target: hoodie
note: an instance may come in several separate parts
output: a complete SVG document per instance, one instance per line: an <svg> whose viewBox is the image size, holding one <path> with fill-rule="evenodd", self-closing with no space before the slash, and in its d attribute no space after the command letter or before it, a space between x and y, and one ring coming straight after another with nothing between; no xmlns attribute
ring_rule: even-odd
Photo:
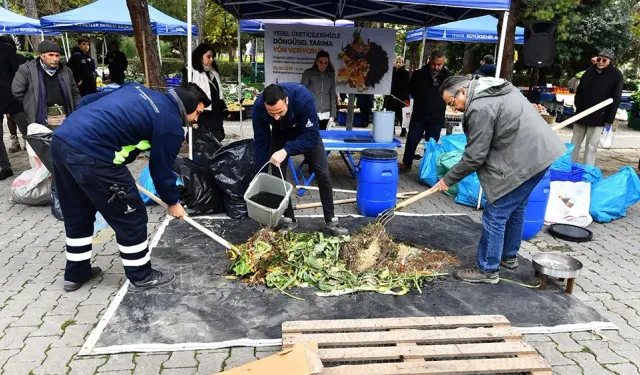
<svg viewBox="0 0 640 375"><path fill-rule="evenodd" d="M522 94L510 82L497 78L478 78L473 80L468 90L466 110L463 115L463 128L468 141L460 162L453 166L444 178L446 185L452 186L474 172L477 172L480 182L489 202L493 203L536 175L545 170L556 160L566 152L566 148L561 140Z"/></svg>

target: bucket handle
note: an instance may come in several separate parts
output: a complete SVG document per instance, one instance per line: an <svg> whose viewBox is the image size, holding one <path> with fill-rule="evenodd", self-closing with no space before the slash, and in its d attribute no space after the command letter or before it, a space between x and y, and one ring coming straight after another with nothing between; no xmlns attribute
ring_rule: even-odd
<svg viewBox="0 0 640 375"><path fill-rule="evenodd" d="M278 166L280 173L283 185L283 187L285 195L287 194L287 191L284 177L280 166ZM255 175L257 176L269 163L270 165L270 161L267 161L258 171L259 172Z"/></svg>

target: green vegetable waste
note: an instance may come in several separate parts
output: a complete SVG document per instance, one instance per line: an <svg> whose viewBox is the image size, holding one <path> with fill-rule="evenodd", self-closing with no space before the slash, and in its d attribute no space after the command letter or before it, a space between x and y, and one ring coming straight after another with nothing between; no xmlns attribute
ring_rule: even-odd
<svg viewBox="0 0 640 375"><path fill-rule="evenodd" d="M421 293L424 283L448 274L441 271L444 266L458 262L456 258L443 251L419 248L393 242L381 225L371 224L364 227L361 232L352 236L329 237L321 233L291 233L283 235L264 229L259 231L245 243L227 252L231 262L230 272L232 278L237 277L251 285L263 284L293 298L303 300L289 292L293 287L314 287L319 289L318 296L336 296L364 291L398 295L402 295L414 289Z"/></svg>

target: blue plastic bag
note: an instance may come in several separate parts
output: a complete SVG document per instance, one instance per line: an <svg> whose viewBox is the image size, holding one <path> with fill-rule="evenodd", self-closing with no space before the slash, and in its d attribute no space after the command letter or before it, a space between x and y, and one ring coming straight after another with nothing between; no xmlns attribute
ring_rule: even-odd
<svg viewBox="0 0 640 375"><path fill-rule="evenodd" d="M603 176L601 169L594 166L588 165L584 165L577 163L573 163L573 165L583 169L584 170L582 178L582 181L587 182L594 184L602 180Z"/></svg>
<svg viewBox="0 0 640 375"><path fill-rule="evenodd" d="M420 182L429 186L435 185L439 180L436 166L438 158L444 153L443 146L434 141L431 137L424 145L424 155L421 161L419 169L419 178Z"/></svg>
<svg viewBox="0 0 640 375"><path fill-rule="evenodd" d="M590 213L595 221L602 223L607 223L613 220L626 216L626 209L640 200L640 179L631 166L625 166L615 174L592 185L591 192Z"/></svg>
<svg viewBox="0 0 640 375"><path fill-rule="evenodd" d="M158 196L157 192L152 179L150 175L149 167L147 165L142 171L139 178L139 184L144 188L155 195ZM153 202L151 198L140 192L140 195L145 205ZM184 185L176 173L176 186L182 186Z"/></svg>
<svg viewBox="0 0 640 375"><path fill-rule="evenodd" d="M571 172L572 170L571 151L572 152L575 146L571 143L564 143L568 150L563 155L550 166L550 169L554 169L560 171Z"/></svg>
<svg viewBox="0 0 640 375"><path fill-rule="evenodd" d="M445 152L458 151L464 151L467 143L467 139L464 133L456 134L442 136L441 139L442 146Z"/></svg>
<svg viewBox="0 0 640 375"><path fill-rule="evenodd" d="M477 204L480 187L480 182L476 172L468 176L462 180L458 184L458 193L454 201L465 206L477 207ZM481 203L481 207L485 207L487 202L485 194L483 192Z"/></svg>

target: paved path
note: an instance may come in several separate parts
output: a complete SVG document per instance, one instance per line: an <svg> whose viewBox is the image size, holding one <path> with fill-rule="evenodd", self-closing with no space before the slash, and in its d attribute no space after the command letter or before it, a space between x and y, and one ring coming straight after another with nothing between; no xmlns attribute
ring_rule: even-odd
<svg viewBox="0 0 640 375"><path fill-rule="evenodd" d="M125 280L115 241L111 236L99 235L94 246L94 264L102 267L106 274L73 293L63 293L61 286L65 259L63 225L51 216L49 207L32 207L15 204L10 200L10 180L0 182L0 304L0 374L128 374L209 374L243 364L271 353L268 349L241 348L184 352L80 357L75 355ZM594 241L584 244L558 242L544 234L525 244L522 252L525 256L541 251L562 251L578 258L586 265L586 271L577 281L575 295L597 310L620 327L620 331L543 335L530 335L525 338L549 361L557 374L637 374L640 366L640 315L640 206L630 208L627 217L608 225L594 224L590 227L595 233ZM418 213L466 213L479 222L480 213L459 205L443 195L436 195L406 209ZM624 165L636 166L639 152L632 150L601 151L597 164L609 174ZM340 158L333 158L330 165L336 188L355 189L355 181L348 176ZM400 191L418 190L424 188L415 182L417 174L415 170L401 177ZM164 211L152 206L149 210L149 234L154 232L164 216ZM11 155L16 175L28 167L26 151ZM338 206L337 214L356 213L354 205ZM142 158L131 166L132 171L136 176L147 161ZM318 192L309 192L300 202L319 201ZM310 214L321 214L320 209L303 212ZM348 197L337 193L336 198Z"/></svg>

